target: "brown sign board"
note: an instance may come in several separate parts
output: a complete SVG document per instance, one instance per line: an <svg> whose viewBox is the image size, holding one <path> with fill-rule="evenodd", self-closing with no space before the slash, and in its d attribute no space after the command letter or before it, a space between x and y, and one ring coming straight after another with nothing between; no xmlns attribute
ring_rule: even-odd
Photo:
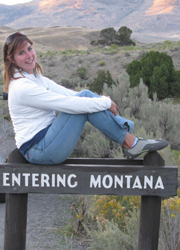
<svg viewBox="0 0 180 250"><path fill-rule="evenodd" d="M158 167L138 165L115 165L110 162L107 164L94 165L96 164L72 164L50 165L38 165L19 163L14 163L0 164L0 193L27 193L70 194L110 195L114 195L161 196L172 196L177 195L177 167L171 166Z"/></svg>

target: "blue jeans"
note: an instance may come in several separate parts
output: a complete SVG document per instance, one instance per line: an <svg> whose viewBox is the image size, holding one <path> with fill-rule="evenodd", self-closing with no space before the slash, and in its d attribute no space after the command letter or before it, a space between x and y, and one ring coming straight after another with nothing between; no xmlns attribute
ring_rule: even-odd
<svg viewBox="0 0 180 250"><path fill-rule="evenodd" d="M132 133L133 128L134 124L133 122L119 116L115 116L108 110L99 112L83 114L69 114L62 112L55 118L43 139L38 143L28 150L24 155L27 160L31 163L36 164L59 164L66 160L70 155L74 149L78 141L86 121L88 121L97 128L105 135L110 139L122 145L123 142L126 136L127 132ZM77 96L84 97L89 97L91 98L100 96L88 90L84 90L77 93Z"/></svg>

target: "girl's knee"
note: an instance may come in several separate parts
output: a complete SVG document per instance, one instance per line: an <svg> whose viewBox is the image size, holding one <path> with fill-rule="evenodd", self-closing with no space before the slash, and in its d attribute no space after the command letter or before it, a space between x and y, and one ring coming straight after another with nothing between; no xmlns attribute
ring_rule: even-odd
<svg viewBox="0 0 180 250"><path fill-rule="evenodd" d="M84 97L98 97L98 95L87 89L83 90L77 93L77 96Z"/></svg>
<svg viewBox="0 0 180 250"><path fill-rule="evenodd" d="M86 89L81 91L78 93L78 96L84 97L88 97L89 96L91 91Z"/></svg>

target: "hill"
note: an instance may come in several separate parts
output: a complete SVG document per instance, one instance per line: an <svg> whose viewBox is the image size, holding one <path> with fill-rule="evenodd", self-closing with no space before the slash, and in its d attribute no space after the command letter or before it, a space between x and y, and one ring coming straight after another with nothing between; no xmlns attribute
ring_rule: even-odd
<svg viewBox="0 0 180 250"><path fill-rule="evenodd" d="M88 0L90 1L82 0L34 0L28 3L10 6L4 5L0 5L0 25L11 27L16 29L28 27L47 27L60 26L64 27L66 26L81 27L82 25L90 29L100 30L104 28L113 27L117 29L124 25L130 28L133 32L132 37L143 42L156 42L170 39L177 40L180 38L180 33L179 29L180 21L180 5L179 0L131 0L127 1L123 0L122 1L116 0Z"/></svg>
<svg viewBox="0 0 180 250"><path fill-rule="evenodd" d="M53 27L31 28L26 28L18 29L22 31L30 37L33 41L37 50L43 52L47 52L48 50L52 51L72 49L84 50L93 48L93 46L89 44L93 40L97 40L99 36L99 32L98 30L90 29L83 27L61 27L55 26L57 27ZM0 46L1 46L8 35L16 31L15 29L5 26L0 26ZM2 50L0 50L1 54Z"/></svg>
<svg viewBox="0 0 180 250"><path fill-rule="evenodd" d="M99 70L110 70L113 78L116 79L120 74L124 73L128 64L134 60L140 59L145 53L152 49L160 51L164 51L172 57L176 70L180 70L180 63L179 59L180 55L180 42L172 42L156 43L149 44L136 42L136 46L124 47L104 47L106 48L94 47L89 43L93 40L97 40L99 36L99 31L82 27L65 27L67 28L59 27L44 27L42 28L27 28L21 29L27 34L29 38L33 40L35 49L37 53L39 62L43 67L45 75L60 83L63 78L67 78L71 81L81 82L77 74L77 69L82 66L87 69L87 76L84 85L92 82L95 77L97 77ZM1 26L0 29L0 47L1 47L6 37L15 30L9 27ZM3 68L1 63L0 70ZM2 57L1 53L0 57Z"/></svg>
<svg viewBox="0 0 180 250"><path fill-rule="evenodd" d="M34 41L34 46L37 53L38 62L43 66L44 75L50 78L58 83L63 84L67 87L73 88L78 86L77 91L80 85L83 88L94 80L100 70L109 70L114 80L117 79L119 75L125 73L127 65L134 60L140 59L144 54L150 50L164 51L171 56L176 70L180 70L180 42L172 42L168 41L161 43L156 43L148 44L136 42L136 46L131 47L118 47L114 46L103 48L90 46L90 41L98 39L99 31L82 27L68 27L64 28L60 27L55 27L51 28L47 27L41 28L24 28L23 30L28 36L28 37ZM10 149L12 151L11 144L14 148L14 142L11 131L6 130L7 126L1 127L4 123L0 122L0 126L2 142L2 145L0 149L0 154L5 160ZM3 83L2 78L2 45L6 37L15 30L12 28L4 26L0 26L0 52L1 50L0 59L0 82ZM85 67L87 70L86 80L81 80L78 76L77 71L79 67ZM4 116L8 116L7 101L0 101L0 111L3 107ZM0 85L0 95L3 91L3 85ZM8 123L8 127L12 129L12 124ZM1 151L4 147L5 151ZM3 134L3 128L5 132Z"/></svg>

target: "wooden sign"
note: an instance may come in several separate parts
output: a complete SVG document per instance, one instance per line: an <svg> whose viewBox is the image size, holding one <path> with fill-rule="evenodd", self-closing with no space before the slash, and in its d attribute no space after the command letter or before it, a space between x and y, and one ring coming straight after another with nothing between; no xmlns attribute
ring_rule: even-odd
<svg viewBox="0 0 180 250"><path fill-rule="evenodd" d="M170 196L177 195L177 177L178 167L173 167L165 166L165 161L158 152L152 152L145 155L143 159L128 160L122 159L67 159L64 164L47 166L27 164L27 162L16 148L9 156L7 164L0 164L0 193L8 193L6 196L6 210L5 227L4 250L25 250L26 246L27 200L28 202L28 193L34 193L85 194L100 195L104 194L129 195L141 195L141 201L140 222L138 246L138 250L158 250L158 244L161 208L161 196Z"/></svg>
<svg viewBox="0 0 180 250"><path fill-rule="evenodd" d="M36 193L83 194L100 195L104 194L125 195L136 195L140 196L144 195L163 196L172 196L177 194L177 167L159 167L149 166L145 167L141 165L112 165L110 160L107 165L103 164L98 165L80 164L43 165L45 166L19 163L0 164L0 193Z"/></svg>

